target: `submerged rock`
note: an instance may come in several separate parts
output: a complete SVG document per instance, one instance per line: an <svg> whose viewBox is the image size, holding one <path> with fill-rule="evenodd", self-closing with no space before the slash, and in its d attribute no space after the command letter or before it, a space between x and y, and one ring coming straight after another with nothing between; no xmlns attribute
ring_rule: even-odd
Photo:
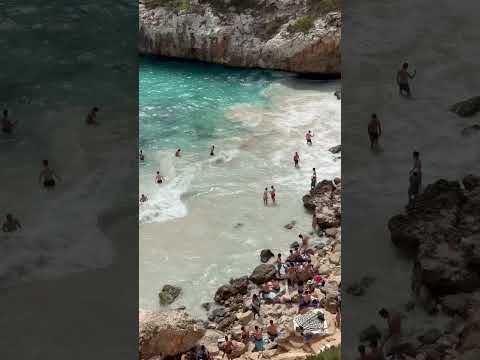
<svg viewBox="0 0 480 360"><path fill-rule="evenodd" d="M161 305L163 305L163 306L172 304L180 295L182 291L180 287L166 284L168 285L164 285L161 291L158 296L159 296L159 300Z"/></svg>
<svg viewBox="0 0 480 360"><path fill-rule="evenodd" d="M476 113L480 111L480 96L476 96L478 97L473 97L464 101L459 102L455 104L450 107L450 110L458 115L463 117L467 117L475 115Z"/></svg>
<svg viewBox="0 0 480 360"><path fill-rule="evenodd" d="M260 259L262 263L267 263L271 258L275 256L271 250L269 249L265 249L261 251L260 255Z"/></svg>
<svg viewBox="0 0 480 360"><path fill-rule="evenodd" d="M329 150L329 152L330 152L334 154L340 153L342 149L342 145L338 145L333 147L332 146Z"/></svg>

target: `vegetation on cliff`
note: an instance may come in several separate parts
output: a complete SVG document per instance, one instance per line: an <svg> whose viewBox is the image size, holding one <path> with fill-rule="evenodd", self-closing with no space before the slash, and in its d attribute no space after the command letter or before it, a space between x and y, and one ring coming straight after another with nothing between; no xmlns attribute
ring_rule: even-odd
<svg viewBox="0 0 480 360"><path fill-rule="evenodd" d="M310 356L305 359L307 360L340 360L341 358L341 352L340 347L333 347L317 355Z"/></svg>

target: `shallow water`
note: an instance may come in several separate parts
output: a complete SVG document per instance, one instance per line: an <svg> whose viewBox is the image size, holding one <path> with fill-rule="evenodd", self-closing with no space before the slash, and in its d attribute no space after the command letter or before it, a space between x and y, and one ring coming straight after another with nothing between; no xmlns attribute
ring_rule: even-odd
<svg viewBox="0 0 480 360"><path fill-rule="evenodd" d="M156 61L147 58L140 67L140 145L146 156L146 162L140 165L140 191L150 199L140 207L140 308L158 308L158 291L165 282L181 285L185 293L175 306L183 304L196 315L203 316L200 303L212 300L215 289L231 277L248 274L258 262L259 251L264 247L284 252L297 237L299 232L309 232L311 228L311 216L305 212L301 198L309 190L312 168L316 167L319 180L340 176L340 160L327 149L340 143L340 103L333 94L339 83L301 80L287 74L253 70L239 70L210 65ZM264 207L262 199L263 189L272 185L276 186L278 205ZM315 133L314 144L311 148L305 144L304 135L309 128ZM165 184L159 185L153 182L156 170L167 178ZM299 151L301 168L293 168L293 153ZM282 227L293 220L297 222L295 230L287 231ZM176 148L182 148L182 158L174 158ZM215 156L209 156L211 144L215 144Z"/></svg>

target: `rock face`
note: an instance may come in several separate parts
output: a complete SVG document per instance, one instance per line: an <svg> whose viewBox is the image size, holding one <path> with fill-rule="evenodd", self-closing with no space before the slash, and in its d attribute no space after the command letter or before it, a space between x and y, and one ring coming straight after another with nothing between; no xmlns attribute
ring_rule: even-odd
<svg viewBox="0 0 480 360"><path fill-rule="evenodd" d="M178 297L181 293L181 288L176 286L168 285L164 285L159 295L159 301L161 305L169 305L173 303Z"/></svg>
<svg viewBox="0 0 480 360"><path fill-rule="evenodd" d="M235 296L240 294L245 295L248 291L249 280L248 276L244 276L236 279L231 279L229 284L224 285L217 289L216 293L214 298L215 302L222 304L226 301Z"/></svg>
<svg viewBox="0 0 480 360"><path fill-rule="evenodd" d="M303 199L304 206L309 210L314 212L314 217L313 222L315 226L323 230L339 227L341 222L341 186L340 181L334 182L328 180L324 180L319 183L311 193L304 196Z"/></svg>
<svg viewBox="0 0 480 360"><path fill-rule="evenodd" d="M480 111L480 96L476 96L478 97L473 97L467 100L459 102L451 106L450 110L458 115L463 117L467 117L475 115L476 113Z"/></svg>
<svg viewBox="0 0 480 360"><path fill-rule="evenodd" d="M258 285L262 284L273 279L274 278L276 274L276 270L274 266L275 265L267 264L260 264L255 268L250 277L250 280L254 283Z"/></svg>
<svg viewBox="0 0 480 360"><path fill-rule="evenodd" d="M271 258L275 256L272 251L268 249L265 249L261 251L260 255L260 259L262 263L267 263Z"/></svg>
<svg viewBox="0 0 480 360"><path fill-rule="evenodd" d="M221 1L191 0L189 6L183 10L165 7L151 7L147 4L152 2L145 0L146 5L140 2L139 9L139 53L204 61L238 67L271 69L302 73L336 75L340 74L340 46L341 16L339 11L328 12L327 9L319 9L308 0L260 0L230 1L230 6L220 5ZM300 31L292 30L301 22L307 23Z"/></svg>
<svg viewBox="0 0 480 360"><path fill-rule="evenodd" d="M419 195L416 207L404 215L397 215L390 220L388 225L391 233L392 241L398 246L415 251L414 278L413 288L418 292L424 286L435 297L464 292L470 292L480 287L480 188L477 177L471 175L463 180L469 190L463 189L459 182L453 181L440 180L426 188L423 194Z"/></svg>
<svg viewBox="0 0 480 360"><path fill-rule="evenodd" d="M154 356L162 355L165 356L173 356L189 350L204 336L205 330L202 323L191 318L186 312L180 311L158 312L153 312L139 311L139 359L148 359Z"/></svg>

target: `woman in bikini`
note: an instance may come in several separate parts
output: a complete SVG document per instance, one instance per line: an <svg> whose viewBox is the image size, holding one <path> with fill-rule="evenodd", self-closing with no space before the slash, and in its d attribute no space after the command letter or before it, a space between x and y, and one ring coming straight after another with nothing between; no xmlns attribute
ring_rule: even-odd
<svg viewBox="0 0 480 360"><path fill-rule="evenodd" d="M39 182L40 184L43 180L43 186L48 190L50 190L54 188L56 184L55 180L60 181L59 177L49 166L48 160L43 160L42 163L44 168L43 169L40 173L39 178Z"/></svg>

